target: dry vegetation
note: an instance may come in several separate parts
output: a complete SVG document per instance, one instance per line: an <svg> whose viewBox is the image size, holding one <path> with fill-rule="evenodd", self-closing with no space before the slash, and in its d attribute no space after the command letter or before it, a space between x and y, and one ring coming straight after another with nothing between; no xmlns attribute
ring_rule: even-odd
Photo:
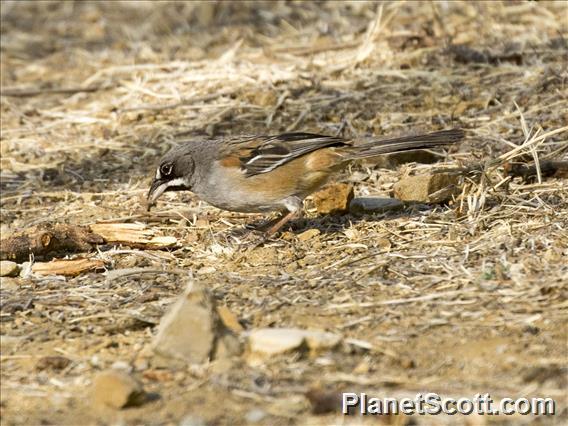
<svg viewBox="0 0 568 426"><path fill-rule="evenodd" d="M2 281L1 415L3 424L91 424L95 423L212 424L246 423L263 410L262 424L406 423L406 418L345 420L335 412L317 416L304 395L310 389L351 389L391 397L430 391L457 397L489 392L495 397L544 396L559 400L558 416L536 421L559 424L566 421L568 198L566 178L538 176L530 181L509 177L503 167L506 161L567 160L567 4L532 2L261 3L7 2L2 2L1 99L1 236L47 222L86 225L101 221L145 223L183 243L177 250L151 252L124 246L105 245L85 256L106 262L108 273L90 272L74 278L32 275ZM366 217L316 215L308 200L306 218L296 221L282 236L259 247L249 246L242 226L262 218L222 212L184 193L167 196L150 215L141 206L157 158L176 142L206 135L278 132L297 129L364 138L453 127L467 129L467 140L432 165L407 164L393 170L360 164L336 179L355 183L357 196L387 195L399 177L427 170L477 165L477 171L467 176L460 196L446 206L414 205L398 212ZM163 313L184 287L188 275L212 289L219 303L228 307L247 329L270 326L325 329L362 342L315 356L284 355L252 367L245 360L179 369L157 369L138 361ZM158 399L139 407L118 411L93 409L87 391L97 371L125 363ZM445 421L501 423L511 418L435 419ZM313 227L322 232L305 242L297 236ZM517 417L519 424L536 419Z"/></svg>

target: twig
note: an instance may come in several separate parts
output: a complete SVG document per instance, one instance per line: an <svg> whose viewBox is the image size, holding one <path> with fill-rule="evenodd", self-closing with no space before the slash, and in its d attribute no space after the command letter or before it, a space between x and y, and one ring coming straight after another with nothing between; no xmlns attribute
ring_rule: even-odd
<svg viewBox="0 0 568 426"><path fill-rule="evenodd" d="M84 92L95 92L101 90L108 90L114 86L105 86L97 85L99 86L80 87L58 88L32 88L28 89L10 88L2 89L0 92L0 96L9 97L30 97L39 95L50 94L72 94Z"/></svg>
<svg viewBox="0 0 568 426"><path fill-rule="evenodd" d="M127 112L145 110L160 111L177 108L181 106L189 105L200 102L205 102L213 100L228 94L228 92L221 92L200 96L194 97L186 99L182 99L181 101L169 104L161 105L154 105L150 104L144 105L140 105L122 109L121 112Z"/></svg>

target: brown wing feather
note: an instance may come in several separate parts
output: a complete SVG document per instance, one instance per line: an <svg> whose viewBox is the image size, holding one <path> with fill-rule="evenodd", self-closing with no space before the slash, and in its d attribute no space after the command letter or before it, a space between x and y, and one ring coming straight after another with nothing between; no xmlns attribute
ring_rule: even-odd
<svg viewBox="0 0 568 426"><path fill-rule="evenodd" d="M236 165L237 158L241 168L247 177L269 172L295 159L325 147L340 146L350 146L349 142L343 138L307 133L285 133L274 136L259 136L231 141L227 143L228 152L223 153L224 161Z"/></svg>

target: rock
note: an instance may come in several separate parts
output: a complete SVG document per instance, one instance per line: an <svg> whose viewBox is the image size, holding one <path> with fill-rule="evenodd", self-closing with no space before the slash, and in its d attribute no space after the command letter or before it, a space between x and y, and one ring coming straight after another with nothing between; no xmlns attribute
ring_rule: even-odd
<svg viewBox="0 0 568 426"><path fill-rule="evenodd" d="M248 337L249 348L251 352L268 356L280 354L300 349L303 345L307 345L305 339L305 335L304 330L288 328L266 328L262 329L253 330Z"/></svg>
<svg viewBox="0 0 568 426"><path fill-rule="evenodd" d="M404 204L399 200L391 198L367 197L363 198L356 198L351 201L349 208L351 214L355 215L376 214L380 214L388 212L400 211L404 208Z"/></svg>
<svg viewBox="0 0 568 426"><path fill-rule="evenodd" d="M315 330L305 330L304 334L308 347L312 350L330 349L336 346L341 342L342 338L340 335L334 333Z"/></svg>
<svg viewBox="0 0 568 426"><path fill-rule="evenodd" d="M241 354L242 352L241 342L239 340L236 335L226 330L219 336L216 342L215 353L214 351L213 358L216 360L225 360Z"/></svg>
<svg viewBox="0 0 568 426"><path fill-rule="evenodd" d="M245 419L247 424L253 424L261 422L262 420L266 418L267 414L266 412L260 409L256 408L251 410L246 414Z"/></svg>
<svg viewBox="0 0 568 426"><path fill-rule="evenodd" d="M234 313L230 311L228 307L224 306L217 306L217 312L221 320L226 327L232 331L236 333L240 333L244 331L243 327L242 327Z"/></svg>
<svg viewBox="0 0 568 426"><path fill-rule="evenodd" d="M0 277L0 290L5 291L17 291L19 288L18 279L9 277Z"/></svg>
<svg viewBox="0 0 568 426"><path fill-rule="evenodd" d="M311 406L311 413L318 415L335 412L339 409L336 407L341 407L342 395L338 390L334 389L323 388L319 386L313 387L308 390L305 395L310 402Z"/></svg>
<svg viewBox="0 0 568 426"><path fill-rule="evenodd" d="M147 400L146 395L140 383L125 372L114 370L108 370L100 373L95 377L93 385L93 398L97 404L108 406L117 409L133 406L137 406L142 404Z"/></svg>
<svg viewBox="0 0 568 426"><path fill-rule="evenodd" d="M44 356L39 359L36 364L36 370L40 371L47 370L56 371L60 371L64 369L72 363L71 359L60 355L54 355L52 356Z"/></svg>
<svg viewBox="0 0 568 426"><path fill-rule="evenodd" d="M96 354L93 354L89 359L89 361L88 361L91 366L97 368L101 368L102 364L100 357Z"/></svg>
<svg viewBox="0 0 568 426"><path fill-rule="evenodd" d="M394 196L400 200L425 203L440 203L451 199L452 195L457 195L460 191L458 186L459 182L459 176L453 173L436 173L407 177L402 179L393 186Z"/></svg>
<svg viewBox="0 0 568 426"><path fill-rule="evenodd" d="M291 328L266 328L254 330L248 335L249 350L257 355L270 356L289 352L297 350L310 349L315 351L319 350L332 348L338 345L341 340L341 336L332 333L316 330L306 330Z"/></svg>
<svg viewBox="0 0 568 426"><path fill-rule="evenodd" d="M19 276L22 278L28 278L32 273L32 262L23 262L21 265Z"/></svg>
<svg viewBox="0 0 568 426"><path fill-rule="evenodd" d="M321 214L342 214L347 212L349 208L349 204L354 196L353 186L351 184L341 183L329 185L312 195L312 198L318 213Z"/></svg>
<svg viewBox="0 0 568 426"><path fill-rule="evenodd" d="M126 373L131 373L133 369L132 365L129 363L125 361L118 360L112 363L111 367L112 369L122 371Z"/></svg>
<svg viewBox="0 0 568 426"><path fill-rule="evenodd" d="M365 164L371 164L380 168L384 168L394 170L403 164L412 163L431 164L439 161L441 157L435 154L425 150L415 150L413 151L407 151L383 155L375 157L365 160Z"/></svg>
<svg viewBox="0 0 568 426"><path fill-rule="evenodd" d="M154 353L163 358L181 361L187 363L198 364L213 359L217 351L219 356L231 356L239 353L238 342L228 329L223 324L216 309L215 302L211 294L205 289L195 283L190 283L184 293L174 304L169 311L162 319L152 345Z"/></svg>
<svg viewBox="0 0 568 426"><path fill-rule="evenodd" d="M179 424L179 426L206 426L207 424L201 417L197 417L192 415L186 415L186 416L182 418Z"/></svg>
<svg viewBox="0 0 568 426"><path fill-rule="evenodd" d="M19 272L19 268L17 263L11 261L3 260L4 261L0 261L0 277L13 277L18 276Z"/></svg>
<svg viewBox="0 0 568 426"><path fill-rule="evenodd" d="M314 229L309 229L305 231L298 235L298 239L301 241L307 241L321 234L321 231L318 229L312 228Z"/></svg>

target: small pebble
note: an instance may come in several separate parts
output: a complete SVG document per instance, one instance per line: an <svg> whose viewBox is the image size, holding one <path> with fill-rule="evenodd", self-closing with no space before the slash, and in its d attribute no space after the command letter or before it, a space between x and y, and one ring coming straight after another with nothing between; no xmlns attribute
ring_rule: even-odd
<svg viewBox="0 0 568 426"><path fill-rule="evenodd" d="M248 336L249 346L251 352L267 356L279 354L301 349L306 347L313 350L329 349L334 347L339 344L341 340L341 336L333 333L316 330L306 330L291 328L266 328L253 330Z"/></svg>
<svg viewBox="0 0 568 426"><path fill-rule="evenodd" d="M356 198L352 200L349 207L350 213L354 215L375 214L380 214L392 211L398 211L404 209L404 203L396 199L391 198L369 197L365 197L363 198Z"/></svg>
<svg viewBox="0 0 568 426"><path fill-rule="evenodd" d="M307 241L321 234L321 231L318 229L312 228L314 229L309 229L305 231L298 235L298 239L301 241Z"/></svg>
<svg viewBox="0 0 568 426"><path fill-rule="evenodd" d="M36 366L36 370L40 371L47 370L55 371L59 371L63 370L70 365L72 361L68 358L60 355L52 355L50 356L46 356L42 357L37 361Z"/></svg>
<svg viewBox="0 0 568 426"><path fill-rule="evenodd" d="M122 371L128 373L132 372L132 367L128 362L119 360L114 362L111 367L113 370L117 370Z"/></svg>
<svg viewBox="0 0 568 426"><path fill-rule="evenodd" d="M249 424L253 423L257 423L261 421L267 416L266 412L260 409L253 409L247 413L245 417L246 423Z"/></svg>
<svg viewBox="0 0 568 426"><path fill-rule="evenodd" d="M206 426L206 423L202 418L191 415L187 415L180 421L179 426Z"/></svg>
<svg viewBox="0 0 568 426"><path fill-rule="evenodd" d="M287 328L267 328L254 330L248 336L249 345L251 352L262 354L268 356L289 352L299 348L305 341L305 336L302 330Z"/></svg>
<svg viewBox="0 0 568 426"><path fill-rule="evenodd" d="M125 372L114 370L108 370L100 373L95 377L93 385L93 398L96 403L117 409L133 406L137 406L143 404L146 400L146 395L139 382Z"/></svg>
<svg viewBox="0 0 568 426"><path fill-rule="evenodd" d="M18 276L19 270L18 264L14 262L5 260L1 261L0 262L0 277L13 277Z"/></svg>

